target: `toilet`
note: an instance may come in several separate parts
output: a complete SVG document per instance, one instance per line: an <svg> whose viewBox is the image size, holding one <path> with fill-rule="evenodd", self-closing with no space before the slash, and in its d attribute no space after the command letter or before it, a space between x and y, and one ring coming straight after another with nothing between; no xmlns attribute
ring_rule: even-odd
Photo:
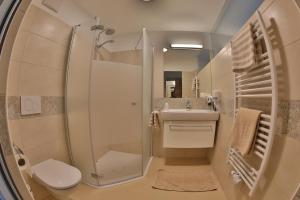
<svg viewBox="0 0 300 200"><path fill-rule="evenodd" d="M80 171L76 168L60 161L58 161L53 159L49 159L33 166L32 167L32 175L35 180L41 184L45 186L50 190L52 191L57 190L64 190L69 189L77 185L81 180L82 176Z"/></svg>

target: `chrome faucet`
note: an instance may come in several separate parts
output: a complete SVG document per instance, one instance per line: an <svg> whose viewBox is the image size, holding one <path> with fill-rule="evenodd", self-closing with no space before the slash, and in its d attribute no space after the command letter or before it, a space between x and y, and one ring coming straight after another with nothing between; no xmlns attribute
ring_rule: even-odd
<svg viewBox="0 0 300 200"><path fill-rule="evenodd" d="M190 110L192 108L192 104L190 100L187 100L185 106L187 110Z"/></svg>
<svg viewBox="0 0 300 200"><path fill-rule="evenodd" d="M212 96L208 96L207 98L207 102L209 106L212 106L213 111L217 111L217 105L216 104L217 98Z"/></svg>

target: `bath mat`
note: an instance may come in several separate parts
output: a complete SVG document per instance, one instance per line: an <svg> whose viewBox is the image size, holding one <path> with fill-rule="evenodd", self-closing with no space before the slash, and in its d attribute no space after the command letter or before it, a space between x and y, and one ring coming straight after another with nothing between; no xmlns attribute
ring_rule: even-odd
<svg viewBox="0 0 300 200"><path fill-rule="evenodd" d="M155 189L165 190L167 191L190 192L201 192L217 190L217 185L211 171L207 170L198 169L180 170L175 170L159 169L157 172L157 176L155 182L152 187Z"/></svg>

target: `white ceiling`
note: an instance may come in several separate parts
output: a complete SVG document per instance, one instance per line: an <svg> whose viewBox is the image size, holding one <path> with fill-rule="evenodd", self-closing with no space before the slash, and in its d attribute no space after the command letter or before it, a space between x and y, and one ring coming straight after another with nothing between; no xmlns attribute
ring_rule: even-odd
<svg viewBox="0 0 300 200"><path fill-rule="evenodd" d="M144 27L151 31L186 31L207 32L211 31L226 0L155 0L150 3L141 2L140 0L73 0L80 6L94 16L99 16L102 24L115 28L117 34L121 34L133 32L140 32L143 27Z"/></svg>

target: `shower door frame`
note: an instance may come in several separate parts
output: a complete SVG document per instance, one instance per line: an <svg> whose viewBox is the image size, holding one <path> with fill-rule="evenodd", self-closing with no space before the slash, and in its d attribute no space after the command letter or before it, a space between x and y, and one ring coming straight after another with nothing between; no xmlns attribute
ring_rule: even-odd
<svg viewBox="0 0 300 200"><path fill-rule="evenodd" d="M74 155L72 150L72 146L70 130L70 126L68 114L69 113L68 98L69 87L70 71L70 63L71 59L72 51L74 47L74 43L76 38L77 31L81 28L83 24L88 23L91 21L87 21L83 23L78 25L75 25L72 30L71 40L69 44L68 58L66 70L65 87L65 117L66 137L67 145L69 156L70 156L71 164L75 166L76 167ZM94 187L99 187L100 183L99 178L96 172L96 163L94 154L92 146L93 146L93 143L91 131L91 120L89 119L88 125L88 129L89 141L91 145L90 150L91 148L91 154L93 166L92 165L93 171L88 175L95 180L97 186L92 183L88 182L83 182ZM91 49L90 62L86 65L89 66L88 71L89 80L90 80L91 74L92 57L94 54L94 49ZM90 117L90 103L88 103L87 107L88 113L88 117ZM94 47L96 43L96 39L95 34L92 40L93 45ZM88 90L88 100L86 101L90 102L90 90ZM93 23L96 23L96 19L95 19L90 20L95 22Z"/></svg>

